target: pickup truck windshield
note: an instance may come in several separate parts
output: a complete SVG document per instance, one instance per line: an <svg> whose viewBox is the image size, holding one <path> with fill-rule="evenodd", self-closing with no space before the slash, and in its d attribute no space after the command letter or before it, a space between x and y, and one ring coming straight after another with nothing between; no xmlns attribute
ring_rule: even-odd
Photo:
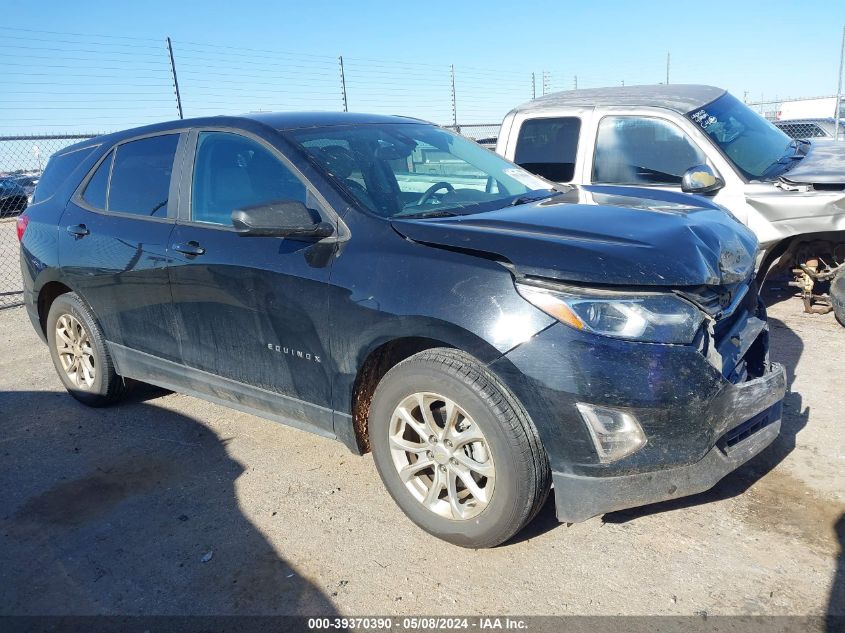
<svg viewBox="0 0 845 633"><path fill-rule="evenodd" d="M289 130L284 133L330 176L335 183L368 210L383 217L418 217L466 214L501 208L510 204L520 204L553 195L552 184L507 161L472 141L429 124L386 124L347 125Z"/></svg>
<svg viewBox="0 0 845 633"><path fill-rule="evenodd" d="M789 136L784 133L730 94L726 94L709 104L689 112L686 116L702 129L744 176L751 180L772 178L776 177L788 169L795 147Z"/></svg>

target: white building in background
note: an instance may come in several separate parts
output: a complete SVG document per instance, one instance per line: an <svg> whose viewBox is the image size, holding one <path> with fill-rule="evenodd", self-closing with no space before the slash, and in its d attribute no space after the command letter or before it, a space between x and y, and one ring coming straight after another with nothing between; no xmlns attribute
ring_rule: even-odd
<svg viewBox="0 0 845 633"><path fill-rule="evenodd" d="M845 98L840 99L838 114L836 110L836 96L826 97L804 99L788 100L781 102L776 115L776 120L803 119L834 118L836 117L845 118Z"/></svg>

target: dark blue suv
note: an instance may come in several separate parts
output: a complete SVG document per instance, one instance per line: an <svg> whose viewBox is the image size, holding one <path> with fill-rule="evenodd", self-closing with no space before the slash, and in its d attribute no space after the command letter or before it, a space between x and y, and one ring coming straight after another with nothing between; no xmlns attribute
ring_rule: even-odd
<svg viewBox="0 0 845 633"><path fill-rule="evenodd" d="M413 521L434 535L463 546L489 547L511 538L539 511L553 482L557 514L561 521L580 521L602 513L702 491L770 444L779 432L784 369L768 361L768 330L753 275L756 238L725 210L703 198L639 188L554 186L460 136L410 118L313 113L220 117L172 122L91 139L63 150L50 159L28 211L18 221L27 308L33 324L49 346L58 374L72 396L95 407L120 399L129 379L152 383L340 440L356 453L371 451L389 493Z"/></svg>

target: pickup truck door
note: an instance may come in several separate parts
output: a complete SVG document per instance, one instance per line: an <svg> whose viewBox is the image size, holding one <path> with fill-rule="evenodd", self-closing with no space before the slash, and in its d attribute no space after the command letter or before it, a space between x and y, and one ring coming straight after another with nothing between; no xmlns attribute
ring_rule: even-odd
<svg viewBox="0 0 845 633"><path fill-rule="evenodd" d="M743 183L732 167L695 126L679 114L656 110L618 110L596 112L590 131L593 143L587 145L582 155L582 184L629 185L681 192L681 177L688 168L701 164L709 164L725 180L725 187L711 196L714 201L728 208L744 223L748 223Z"/></svg>

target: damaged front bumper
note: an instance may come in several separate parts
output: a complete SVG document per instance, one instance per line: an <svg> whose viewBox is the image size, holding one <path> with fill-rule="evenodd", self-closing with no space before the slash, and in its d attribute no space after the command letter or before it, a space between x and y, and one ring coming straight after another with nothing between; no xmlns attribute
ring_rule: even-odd
<svg viewBox="0 0 845 633"><path fill-rule="evenodd" d="M694 463L661 470L614 476L582 476L566 472L553 472L557 518L561 521L579 522L605 513L667 500L703 492L711 488L722 478L758 454L778 437L781 425L782 400L786 390L786 374L783 365L773 364L767 374L762 377L728 388L714 405L724 412L726 430L702 459Z"/></svg>
<svg viewBox="0 0 845 633"><path fill-rule="evenodd" d="M771 444L780 432L781 402L786 392L786 375L783 366L768 361L768 331L764 309L758 302L755 292L749 292L732 314L719 318L698 345L669 345L635 342L588 334L560 324L553 325L489 365L517 396L536 426L551 465L558 519L568 522L578 522L600 514L702 492ZM613 460L603 459L586 420L578 410L586 405L623 414L638 424L645 439L634 451Z"/></svg>

